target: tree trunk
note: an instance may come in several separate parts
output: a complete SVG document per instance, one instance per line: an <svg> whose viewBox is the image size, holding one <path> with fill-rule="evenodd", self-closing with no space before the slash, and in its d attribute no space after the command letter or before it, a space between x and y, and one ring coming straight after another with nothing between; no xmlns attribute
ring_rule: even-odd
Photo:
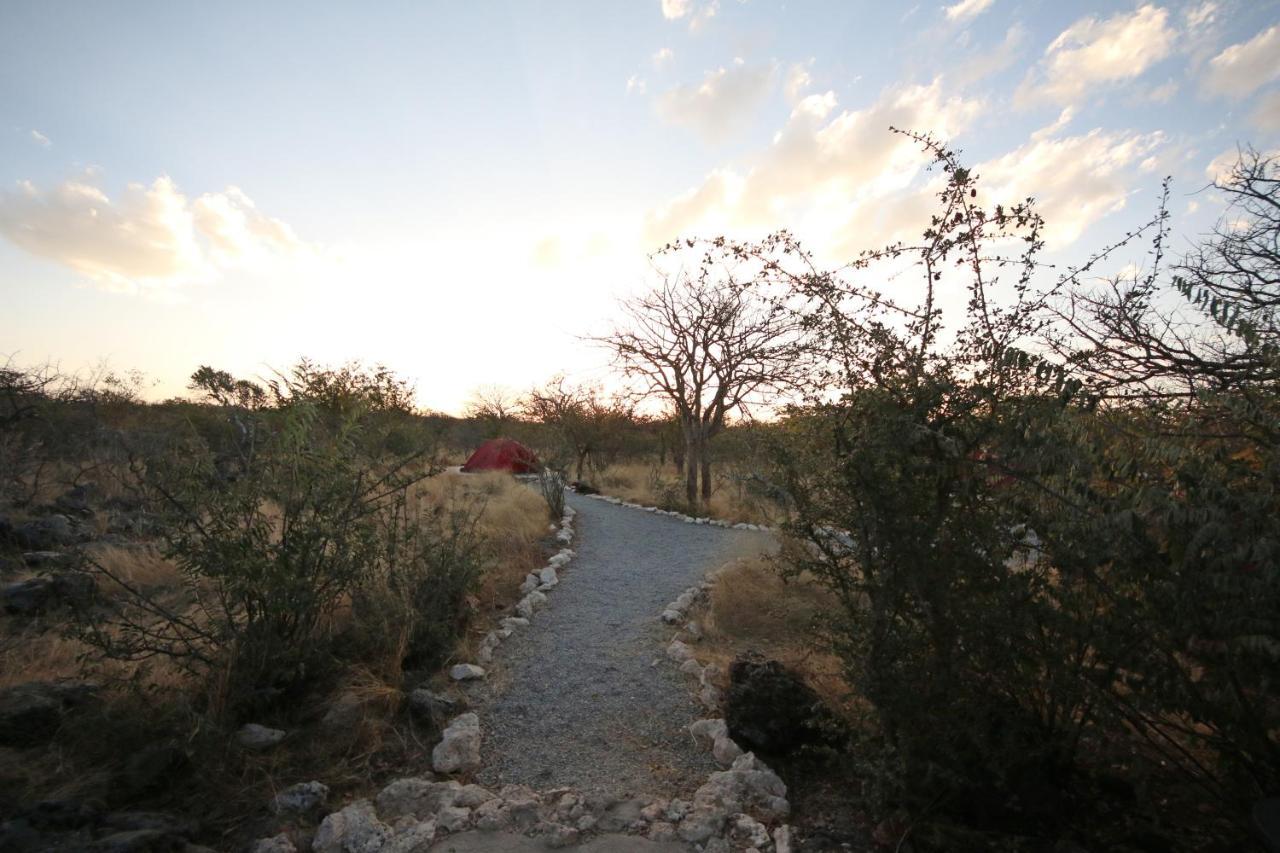
<svg viewBox="0 0 1280 853"><path fill-rule="evenodd" d="M584 465L587 455L587 451L583 451L578 453L576 465L576 479L582 482Z"/></svg>
<svg viewBox="0 0 1280 853"><path fill-rule="evenodd" d="M686 479L686 499L690 509L696 508L698 501L699 448L696 435L692 430L687 430L685 452L684 456Z"/></svg>
<svg viewBox="0 0 1280 853"><path fill-rule="evenodd" d="M678 475L683 476L685 473L685 452L683 446L676 446L672 448L672 459Z"/></svg>
<svg viewBox="0 0 1280 853"><path fill-rule="evenodd" d="M711 463L710 455L705 443L701 450L701 494L704 503L709 503L712 494Z"/></svg>

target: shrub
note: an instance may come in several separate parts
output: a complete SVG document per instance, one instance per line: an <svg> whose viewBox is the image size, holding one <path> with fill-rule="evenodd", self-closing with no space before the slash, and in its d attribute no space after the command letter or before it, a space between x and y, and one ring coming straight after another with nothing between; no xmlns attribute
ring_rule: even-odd
<svg viewBox="0 0 1280 853"><path fill-rule="evenodd" d="M566 484L563 476L558 472L547 469L539 475L539 488L542 495L547 504L550 517L556 522L564 515L565 503L565 490Z"/></svg>

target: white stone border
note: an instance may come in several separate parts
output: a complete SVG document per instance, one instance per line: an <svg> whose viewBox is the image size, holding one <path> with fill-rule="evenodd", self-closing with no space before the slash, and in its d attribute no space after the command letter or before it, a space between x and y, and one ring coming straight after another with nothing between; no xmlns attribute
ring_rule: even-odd
<svg viewBox="0 0 1280 853"><path fill-rule="evenodd" d="M726 521L709 517L696 517L671 510L664 510L656 507L630 502L614 496L601 494L586 494L576 493L583 497L598 500L631 509L635 509L659 515L671 517L689 524L696 524L713 526L727 529L750 530L765 532L777 532L777 527L740 522L732 524Z"/></svg>

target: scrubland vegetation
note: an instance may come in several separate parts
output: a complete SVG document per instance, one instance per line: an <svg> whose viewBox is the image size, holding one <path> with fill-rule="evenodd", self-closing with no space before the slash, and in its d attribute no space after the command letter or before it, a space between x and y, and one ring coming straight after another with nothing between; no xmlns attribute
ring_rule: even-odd
<svg viewBox="0 0 1280 853"><path fill-rule="evenodd" d="M1216 192L1229 204L1219 230L1173 257L1165 211L1078 269L1050 269L1040 262L1043 225L1032 202L984 208L980 182L946 149L922 136L947 182L920 242L866 253L839 270L825 270L786 232L755 243L686 240L663 251L685 269L627 308L616 332L599 340L616 355L627 392L616 394L558 377L524 394L486 388L461 420L413 411L411 389L388 371L300 365L265 382L201 368L192 379L200 400L145 404L119 379L84 387L47 371L7 367L0 390L0 475L11 580L40 569L16 531L56 512L76 518L50 571L90 578L97 595L66 594L66 608L5 619L3 684L71 676L82 666L103 683L103 700L63 724L44 753L6 749L1 794L8 802L83 792L167 805L221 791L228 826L237 802L258 802L290 765L314 769L351 790L421 752L423 740L399 708L404 687L424 682L514 597L522 576L544 556L550 513L542 495L504 475L462 476L444 471L485 437L519 438L566 480L643 504L780 527L780 552L736 562L719 575L702 618L707 653L726 664L745 651L764 652L799 673L833 712L837 733L804 761L805 772L843 780L842 797L873 840L889 849L1228 850L1248 844L1253 804L1280 793L1280 505L1280 342L1274 313L1280 302L1280 163L1250 150ZM271 757L234 751L230 733L248 720L314 732ZM1135 274L1102 276L1127 251L1140 263ZM158 749L154 772L132 766L137 755Z"/></svg>

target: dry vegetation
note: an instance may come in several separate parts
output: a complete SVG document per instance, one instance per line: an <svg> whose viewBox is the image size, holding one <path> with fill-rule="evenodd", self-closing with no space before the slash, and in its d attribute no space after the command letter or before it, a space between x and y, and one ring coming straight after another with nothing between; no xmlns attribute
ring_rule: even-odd
<svg viewBox="0 0 1280 853"><path fill-rule="evenodd" d="M603 493L643 505L683 511L687 510L683 492L684 486L673 466L661 466L636 462L611 465L590 482ZM756 494L747 485L743 478L731 469L725 473L714 476L711 499L700 504L697 510L698 516L711 517L735 523L740 522L774 525L784 516L780 507Z"/></svg>

